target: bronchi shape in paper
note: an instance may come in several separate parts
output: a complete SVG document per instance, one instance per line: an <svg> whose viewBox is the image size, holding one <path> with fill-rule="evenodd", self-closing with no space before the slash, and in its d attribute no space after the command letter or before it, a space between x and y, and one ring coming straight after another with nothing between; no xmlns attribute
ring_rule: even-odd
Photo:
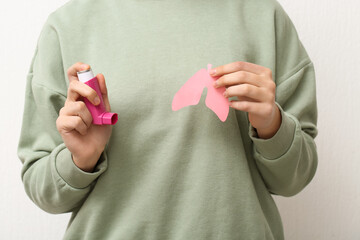
<svg viewBox="0 0 360 240"><path fill-rule="evenodd" d="M176 111L186 106L193 105L197 105L201 97L204 87L207 87L207 95L205 101L206 106L214 112L223 123L226 120L229 112L229 102L227 98L222 95L226 89L225 87L221 87L217 88L213 87L213 82L220 77L213 77L208 73L212 65L208 63L207 67L208 67L207 71L205 68L201 69L192 76L179 90L175 95L172 102L172 110Z"/></svg>

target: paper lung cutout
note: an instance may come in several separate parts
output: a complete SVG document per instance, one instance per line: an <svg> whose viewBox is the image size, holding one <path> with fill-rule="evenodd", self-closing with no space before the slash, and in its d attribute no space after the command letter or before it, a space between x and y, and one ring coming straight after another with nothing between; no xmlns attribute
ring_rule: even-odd
<svg viewBox="0 0 360 240"><path fill-rule="evenodd" d="M180 89L175 95L172 102L172 110L176 111L186 106L191 105L197 105L201 97L204 87L207 87L207 95L205 101L206 106L212 110L219 118L223 123L227 118L229 111L229 102L227 98L222 95L226 89L225 87L214 88L212 84L216 80L220 77L213 77L208 73L212 65L208 63L208 69L202 69L195 73Z"/></svg>

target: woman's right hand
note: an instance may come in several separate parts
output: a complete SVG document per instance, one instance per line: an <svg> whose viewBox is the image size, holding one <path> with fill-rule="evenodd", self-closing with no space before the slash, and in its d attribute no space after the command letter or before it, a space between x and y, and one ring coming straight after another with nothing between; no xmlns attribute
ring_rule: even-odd
<svg viewBox="0 0 360 240"><path fill-rule="evenodd" d="M112 129L112 125L98 125L92 124L92 117L84 102L82 101L85 96L93 105L98 105L100 101L95 90L78 80L77 72L90 68L89 65L77 62L68 69L67 73L69 81L69 86L64 107L60 111L56 123L57 128L66 146L72 154L73 161L81 170L88 172L92 172L111 135ZM111 111L106 88L105 79L102 74L98 74L97 76L104 103L107 111Z"/></svg>

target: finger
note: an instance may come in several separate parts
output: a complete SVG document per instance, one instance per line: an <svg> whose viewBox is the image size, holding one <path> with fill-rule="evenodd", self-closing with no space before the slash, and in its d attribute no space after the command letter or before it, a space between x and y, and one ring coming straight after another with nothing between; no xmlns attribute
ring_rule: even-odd
<svg viewBox="0 0 360 240"><path fill-rule="evenodd" d="M91 114L83 101L78 101L74 102L68 102L68 104L64 107L60 109L59 115L70 116L79 116L83 121L87 127L90 127L93 119Z"/></svg>
<svg viewBox="0 0 360 240"><path fill-rule="evenodd" d="M223 86L230 86L239 84L243 84L245 83L254 85L259 87L263 85L259 77L260 76L253 73L248 72L244 71L237 71L237 72L226 74L217 79L214 83L215 88Z"/></svg>
<svg viewBox="0 0 360 240"><path fill-rule="evenodd" d="M236 96L237 99L232 100L229 102L234 101L243 101L256 102L260 102L258 101L257 101L254 99L244 96Z"/></svg>
<svg viewBox="0 0 360 240"><path fill-rule="evenodd" d="M238 110L243 111L254 114L259 115L261 115L262 103L250 101L230 101L229 106Z"/></svg>
<svg viewBox="0 0 360 240"><path fill-rule="evenodd" d="M211 76L220 76L226 74L232 73L238 71L245 71L260 75L267 74L268 74L270 70L271 73L271 70L262 66L248 62L238 61L236 62L235 62L224 65L211 69L215 71L213 75L212 73Z"/></svg>
<svg viewBox="0 0 360 240"><path fill-rule="evenodd" d="M273 112L273 107L272 105L268 103L264 103L248 101L230 101L229 106L238 110L244 111L264 118L270 116Z"/></svg>
<svg viewBox="0 0 360 240"><path fill-rule="evenodd" d="M100 90L102 94L103 101L105 105L106 109L106 111L111 112L111 109L108 97L107 86L106 87L105 76L104 78L103 74L98 74L97 76L100 88Z"/></svg>
<svg viewBox="0 0 360 240"><path fill-rule="evenodd" d="M97 105L100 103L100 99L95 90L83 83L78 81L73 81L69 84L67 100L70 101L76 101L80 98L78 97L86 97L92 104Z"/></svg>
<svg viewBox="0 0 360 240"><path fill-rule="evenodd" d="M270 96L266 95L268 94L263 88L257 87L253 85L247 84L239 84L241 85L237 85L229 87L225 90L224 95L226 97L231 97L235 96L246 97L253 99L257 101L264 102L270 100Z"/></svg>
<svg viewBox="0 0 360 240"><path fill-rule="evenodd" d="M87 127L83 121L79 116L68 116L62 115L64 116L59 116L57 120L57 127L59 132L62 133L69 133L74 130L75 130L81 134L82 135L86 135L88 127L87 129Z"/></svg>
<svg viewBox="0 0 360 240"><path fill-rule="evenodd" d="M78 72L88 69L90 69L90 65L82 63L83 62L77 62L68 68L67 73L69 81L70 82L76 80L78 80L77 73Z"/></svg>

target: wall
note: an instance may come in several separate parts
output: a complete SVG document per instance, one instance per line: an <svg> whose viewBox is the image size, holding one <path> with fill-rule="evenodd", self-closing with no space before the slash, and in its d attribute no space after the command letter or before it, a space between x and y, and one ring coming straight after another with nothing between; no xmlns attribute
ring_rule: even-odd
<svg viewBox="0 0 360 240"><path fill-rule="evenodd" d="M295 240L332 240L338 239L347 240L360 239L360 161L359 120L360 86L359 68L360 58L360 16L357 12L360 7L360 2L356 0L339 1L331 0L317 0L289 1L279 0L293 21L306 48L316 67L319 116L318 126L319 134L316 140L318 146L319 164L316 176L307 188L296 196L288 198L276 197L284 224L286 239ZM49 13L64 4L66 0L51 1L37 0L6 1L0 4L2 11L0 15L0 68L3 90L0 105L4 115L0 119L0 152L2 157L0 171L1 196L0 201L0 233L2 239L60 239L66 227L69 214L53 215L44 212L35 206L26 195L20 177L21 164L16 155L16 150L20 129L24 98L25 78L41 28Z"/></svg>
<svg viewBox="0 0 360 240"><path fill-rule="evenodd" d="M360 110L360 78L359 74L360 54L360 16L358 12L360 8L360 2L356 0L338 1L333 0L301 1L289 1L281 0L280 2L292 19L305 46L316 67L318 108L319 117L318 122L319 134L316 139L319 156L319 162L317 174L308 187L304 191L292 198L276 198L283 218L287 239L316 239L323 240L334 239L349 240L360 239L360 142L359 138L360 130L359 124Z"/></svg>

